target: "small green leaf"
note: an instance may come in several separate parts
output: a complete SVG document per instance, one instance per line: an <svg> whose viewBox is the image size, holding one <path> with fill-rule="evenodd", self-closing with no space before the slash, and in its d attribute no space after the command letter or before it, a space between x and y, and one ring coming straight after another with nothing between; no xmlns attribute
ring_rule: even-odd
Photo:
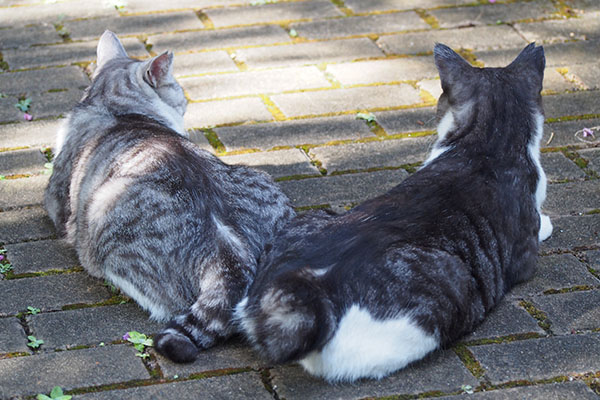
<svg viewBox="0 0 600 400"><path fill-rule="evenodd" d="M20 99L18 103L15 104L15 107L21 111L23 112L27 112L30 106L32 100L31 98L27 98L25 99Z"/></svg>
<svg viewBox="0 0 600 400"><path fill-rule="evenodd" d="M360 112L356 114L356 119L360 119L364 120L368 122L372 122L375 121L375 115L369 112L365 113Z"/></svg>
<svg viewBox="0 0 600 400"><path fill-rule="evenodd" d="M0 93L0 98L4 98L8 97L6 94L2 93Z"/></svg>
<svg viewBox="0 0 600 400"><path fill-rule="evenodd" d="M26 345L28 346L35 349L40 347L43 343L44 345L44 341L40 339L38 339L34 336L28 336L27 338L31 341Z"/></svg>
<svg viewBox="0 0 600 400"><path fill-rule="evenodd" d="M59 386L55 386L52 390L50 394L50 397L55 398L59 396L63 396L63 391L61 387Z"/></svg>
<svg viewBox="0 0 600 400"><path fill-rule="evenodd" d="M7 178L3 175L0 175L0 180L4 180Z"/></svg>
<svg viewBox="0 0 600 400"><path fill-rule="evenodd" d="M38 394L36 398L38 400L53 400L53 399L43 394Z"/></svg>
<svg viewBox="0 0 600 400"><path fill-rule="evenodd" d="M9 263L5 264L0 264L0 273L5 274L10 271L13 270L13 266Z"/></svg>
<svg viewBox="0 0 600 400"><path fill-rule="evenodd" d="M48 162L50 163L45 163L44 166L45 169L41 172L44 173L42 174L49 175L53 173L53 163Z"/></svg>
<svg viewBox="0 0 600 400"><path fill-rule="evenodd" d="M298 36L298 34L296 30L294 29L290 29L289 34L289 36L294 38Z"/></svg>
<svg viewBox="0 0 600 400"><path fill-rule="evenodd" d="M41 310L38 308L30 306L27 307L28 312L26 313L33 315L34 315L38 314Z"/></svg>

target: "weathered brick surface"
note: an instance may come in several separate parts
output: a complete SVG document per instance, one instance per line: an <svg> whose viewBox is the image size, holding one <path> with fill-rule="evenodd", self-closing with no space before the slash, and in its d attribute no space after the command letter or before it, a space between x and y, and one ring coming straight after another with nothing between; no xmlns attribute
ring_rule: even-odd
<svg viewBox="0 0 600 400"><path fill-rule="evenodd" d="M269 121L273 119L272 115L267 109L264 103L258 98L243 98L237 99L196 103L189 103L187 109L184 119L186 128L196 128L209 127L217 125L251 121Z"/></svg>
<svg viewBox="0 0 600 400"><path fill-rule="evenodd" d="M374 136L366 124L352 116L343 116L339 117L333 117L309 119L272 123L219 128L215 130L221 140L225 145L228 151L253 148L265 150L280 146L294 146L306 144L320 144L338 140L356 139Z"/></svg>
<svg viewBox="0 0 600 400"><path fill-rule="evenodd" d="M595 114L599 114L600 106L600 97L597 92L590 91L588 92L584 92L564 94L551 96L545 96L543 101L546 118L556 118L566 116L573 116Z"/></svg>
<svg viewBox="0 0 600 400"><path fill-rule="evenodd" d="M524 387L519 387L475 393L468 396L469 399L478 400L511 400L515 399L532 400L536 399L555 400L573 399L592 400L598 399L595 393L583 382L578 381L567 383L554 383ZM455 396L441 397L436 397L436 399L443 400L460 400L465 398L464 394Z"/></svg>
<svg viewBox="0 0 600 400"><path fill-rule="evenodd" d="M169 50L176 52L195 50L200 50L231 47L289 42L290 38L286 32L279 26L269 25L265 26L247 27L233 29L201 31L177 33L172 33L149 36L148 43L153 45L152 50L158 53Z"/></svg>
<svg viewBox="0 0 600 400"><path fill-rule="evenodd" d="M449 392L459 389L463 385L477 386L477 381L465 368L451 351L437 352L425 361L417 363L387 378L377 381L373 380L352 384L344 384L330 385L305 373L300 367L285 367L277 368L271 371L273 384L277 386L277 392L280 398L293 399L313 399L317 398L338 399L362 399L366 397L381 397L402 394L412 394L431 391L440 391Z"/></svg>
<svg viewBox="0 0 600 400"><path fill-rule="evenodd" d="M259 375L253 372L222 376L189 381L139 387L115 391L100 392L77 396L77 399L86 400L112 400L117 398L121 400L146 400L163 399L196 400L200 394L202 399L213 400L227 399L238 400L250 399L267 400L272 398L268 391L264 388Z"/></svg>
<svg viewBox="0 0 600 400"><path fill-rule="evenodd" d="M543 89L543 93L550 92L563 92L568 90L572 91L580 89L580 85L577 82L569 80L555 69L553 68L547 68L544 73Z"/></svg>
<svg viewBox="0 0 600 400"><path fill-rule="evenodd" d="M486 375L490 380L494 384L520 379L531 380L539 380L574 373L583 373L597 371L600 367L600 341L597 336L577 335L534 339L502 344L484 345L471 347L470 349L486 371Z"/></svg>
<svg viewBox="0 0 600 400"><path fill-rule="evenodd" d="M572 75L583 84L585 89L600 89L600 72L596 65L591 63L585 63L587 64L575 65L569 68L569 74Z"/></svg>
<svg viewBox="0 0 600 400"><path fill-rule="evenodd" d="M591 13L583 15L581 19L563 19L514 25L515 27L528 41L535 41L540 43L544 43L571 40L575 39L580 40L595 40L600 39L600 21L598 13Z"/></svg>
<svg viewBox="0 0 600 400"><path fill-rule="evenodd" d="M37 241L11 244L4 246L13 268L14 274L20 274L34 272L42 272L50 270L54 270L69 269L80 265L75 250L65 242L61 240L41 240Z"/></svg>
<svg viewBox="0 0 600 400"><path fill-rule="evenodd" d="M356 13L361 13L379 11L409 10L417 8L433 8L443 6L455 6L469 4L471 0L421 0L417 3L411 0L371 0L367 1L361 0L345 0L344 4Z"/></svg>
<svg viewBox="0 0 600 400"><path fill-rule="evenodd" d="M570 288L577 286L595 286L600 284L600 281L591 274L587 269L586 265L570 254L544 256L539 258L536 271L534 277L530 280L515 287L509 292L509 296L520 298L528 294L532 295L541 294L548 290Z"/></svg>
<svg viewBox="0 0 600 400"><path fill-rule="evenodd" d="M317 115L321 114L389 107L396 107L422 103L417 91L411 86L407 84L361 87L335 90L282 94L270 96L274 103L288 116L292 117L306 115Z"/></svg>
<svg viewBox="0 0 600 400"><path fill-rule="evenodd" d="M12 315L26 310L28 306L34 306L44 311L53 310L59 310L64 306L74 304L92 304L107 300L110 296L108 291L99 280L90 277L84 273L72 273L30 278L26 278L0 281L0 288L4 298L0 306L0 315ZM27 296L22 295L27 292Z"/></svg>
<svg viewBox="0 0 600 400"><path fill-rule="evenodd" d="M298 33L299 36L311 39L320 39L372 34L429 29L429 25L419 18L417 14L413 12L406 12L404 13L363 16L338 19L331 19L324 21L316 21L291 25Z"/></svg>
<svg viewBox="0 0 600 400"><path fill-rule="evenodd" d="M124 345L116 345L89 349L40 354L33 356L0 360L0 396L33 395L40 393L49 394L53 386L60 386L65 390L81 387L90 387L122 382L138 379L148 379L149 375L142 363L140 358L134 355L136 351L132 347Z"/></svg>
<svg viewBox="0 0 600 400"><path fill-rule="evenodd" d="M600 205L600 193L598 190L598 185L596 181L585 181L577 184L571 183L558 184L548 185L547 198L542 208L553 215L575 215L598 209Z"/></svg>
<svg viewBox="0 0 600 400"><path fill-rule="evenodd" d="M197 15L192 11L185 11L181 12L173 12L166 14L154 14L130 16L110 17L65 22L64 27L69 33L71 39L76 40L88 40L100 37L105 30L110 30L120 35L128 35L151 34L179 30L185 30L200 29L204 27Z"/></svg>
<svg viewBox="0 0 600 400"><path fill-rule="evenodd" d="M600 299L600 291L595 290L577 292L547 295L536 298L534 301L540 310L546 313L552 324L551 328L553 333L562 335L569 334L575 331L588 331L600 328L600 309L598 306Z"/></svg>
<svg viewBox="0 0 600 400"><path fill-rule="evenodd" d="M25 150L2 152L0 154L0 175L25 174L33 174L38 173L44 169L44 165L47 161L46 159L39 149L35 149L33 150Z"/></svg>
<svg viewBox="0 0 600 400"><path fill-rule="evenodd" d="M527 43L510 27L501 25L447 30L441 31L430 31L419 33L414 33L386 36L382 36L377 42L384 50L387 54L410 54L427 53L431 52L435 43L440 42L457 49L462 48L478 50L525 46Z"/></svg>
<svg viewBox="0 0 600 400"><path fill-rule="evenodd" d="M591 119L589 120L578 120L552 123L544 125L544 134L541 143L541 147L559 147L569 145L581 145L584 143L577 137L582 138L581 130L586 127L600 126L600 119ZM575 134L579 132L577 136Z"/></svg>
<svg viewBox="0 0 600 400"><path fill-rule="evenodd" d="M229 164L240 164L247 165L265 171L275 178L296 175L319 175L318 169L311 164L309 159L300 149L290 149L288 150L282 150L266 152L235 155L220 157L223 161Z"/></svg>
<svg viewBox="0 0 600 400"><path fill-rule="evenodd" d="M81 68L73 66L58 68L52 68L28 71L0 74L0 83L3 93L19 94L23 92L32 93L39 93L57 89L83 89L89 85L90 81ZM31 107L33 108L36 104L32 102Z"/></svg>
<svg viewBox="0 0 600 400"><path fill-rule="evenodd" d="M0 181L0 209L9 209L17 207L36 205L41 205L43 202L43 195L49 179L49 175L41 175L27 178L4 180Z"/></svg>
<svg viewBox="0 0 600 400"><path fill-rule="evenodd" d="M168 2L163 2L159 1L153 2L149 2L146 0L128 0L123 11L127 13L149 12L156 11L164 11L182 9L201 9L206 7L225 6L230 5L249 4L252 0L172 0Z"/></svg>
<svg viewBox="0 0 600 400"><path fill-rule="evenodd" d="M554 153L543 153L541 156L541 160L542 166L547 176L548 181L559 181L567 179L570 180L582 179L586 177L586 173L574 163L559 152Z"/></svg>
<svg viewBox="0 0 600 400"><path fill-rule="evenodd" d="M310 153L316 159L322 162L323 167L330 173L336 171L340 171L358 169L365 169L381 167L392 167L424 161L426 158L429 150L435 139L434 135L422 138L411 138L373 142L321 147L311 149Z"/></svg>
<svg viewBox="0 0 600 400"><path fill-rule="evenodd" d="M255 68L275 67L279 66L292 65L316 64L324 62L334 62L349 61L359 59L384 56L382 52L373 42L366 38L360 38L356 39L351 39L321 42L307 43L269 47L259 47L240 50L236 51L239 60L243 61L249 66Z"/></svg>
<svg viewBox="0 0 600 400"><path fill-rule="evenodd" d="M581 157L582 157L588 161L588 168L589 168L596 172L600 174L600 150L596 149L590 149L588 150L584 150L580 151L580 153Z"/></svg>
<svg viewBox="0 0 600 400"><path fill-rule="evenodd" d="M351 174L318 178L305 179L297 181L288 181L280 182L281 188L291 200L294 206L304 206L330 204L347 204L360 202L384 193L398 184L409 175L405 170L387 170L368 173Z"/></svg>
<svg viewBox="0 0 600 400"><path fill-rule="evenodd" d="M554 228L552 235L549 239L543 242L540 247L542 251L548 251L552 249L567 249L585 246L591 246L600 244L600 215L588 215L590 216L568 217L563 217L553 218L552 221Z"/></svg>
<svg viewBox="0 0 600 400"><path fill-rule="evenodd" d="M75 0L52 3L38 3L34 6L6 8L2 10L2 18L0 21L0 27L11 26L22 26L32 24L46 23L50 24L75 18L84 18L102 16L116 16L117 12L111 4L102 2L83 2Z"/></svg>
<svg viewBox="0 0 600 400"><path fill-rule="evenodd" d="M463 27L477 25L488 25L500 22L513 22L526 19L534 18L547 17L556 11L553 4L541 1L533 2L509 4L489 4L485 6L478 7L450 8L430 11L430 14L438 20L440 27L445 28Z"/></svg>
<svg viewBox="0 0 600 400"><path fill-rule="evenodd" d="M337 81L344 85L369 84L373 83L414 80L439 76L433 62L433 57L415 57L413 58L405 58L385 60L367 61L348 63L332 64L327 67L326 72L330 73Z"/></svg>
<svg viewBox="0 0 600 400"><path fill-rule="evenodd" d="M12 243L29 240L48 238L55 235L54 227L52 222L47 215L45 211L40 206L12 211L5 211L0 213L0 243Z"/></svg>
<svg viewBox="0 0 600 400"><path fill-rule="evenodd" d="M264 367L265 363L251 349L248 345L244 344L238 340L234 339L224 344L207 349L199 353L198 357L193 363L187 364L176 364L156 353L157 360L165 377L171 378L175 376L183 378L191 375L209 371L213 371L227 369L257 368Z"/></svg>
<svg viewBox="0 0 600 400"><path fill-rule="evenodd" d="M53 146L56 133L63 120L49 119L47 120L36 120L29 122L24 122L12 124L4 124L0 130L0 147L11 148L23 146L34 146L38 147L49 146Z"/></svg>
<svg viewBox="0 0 600 400"><path fill-rule="evenodd" d="M86 308L33 315L28 317L28 324L34 336L44 339L44 349L66 349L77 346L86 345L97 345L102 342L108 343L121 339L126 332L135 331L151 334L157 333L164 325L149 320L149 316L133 303L120 305Z"/></svg>
<svg viewBox="0 0 600 400"><path fill-rule="evenodd" d="M330 1L322 0L317 0L313 1L266 4L261 5L210 9L205 12L216 27L253 24L280 21L288 21L305 19L309 19L315 17L321 18L341 16L343 15Z"/></svg>
<svg viewBox="0 0 600 400"><path fill-rule="evenodd" d="M38 67L68 65L77 62L88 62L96 59L96 53L97 41L89 42L78 42L45 46L40 46L29 49L25 51L21 49L3 51L4 60L8 63L11 69L35 68ZM137 38L122 38L123 45L129 55L133 57L147 57L149 56L143 44ZM50 79L49 83L55 82Z"/></svg>
<svg viewBox="0 0 600 400"><path fill-rule="evenodd" d="M419 108L403 110L384 111L375 113L377 122L383 127L388 134L393 134L410 132L431 131L435 131L437 128L436 109L429 107L424 108Z"/></svg>
<svg viewBox="0 0 600 400"><path fill-rule="evenodd" d="M259 71L255 71L227 74L211 75L193 78L183 78L178 80L193 100L200 100L230 97L262 93L280 93L280 92L331 87L331 84L316 67L312 66Z"/></svg>
<svg viewBox="0 0 600 400"><path fill-rule="evenodd" d="M35 44L40 44L61 43L62 39L51 24L41 25L24 27L2 30L2 40L0 43L0 50L12 48L26 47Z"/></svg>
<svg viewBox="0 0 600 400"><path fill-rule="evenodd" d="M238 71L238 68L233 61L227 52L223 51L214 51L210 52L205 52L185 54L179 54L174 57L174 75L177 77L217 72L225 72Z"/></svg>
<svg viewBox="0 0 600 400"><path fill-rule="evenodd" d="M0 318L0 353L9 353L20 352L27 353L31 350L27 345L27 336L19 320L14 317L9 317L7 318ZM0 396L2 392L0 388Z"/></svg>

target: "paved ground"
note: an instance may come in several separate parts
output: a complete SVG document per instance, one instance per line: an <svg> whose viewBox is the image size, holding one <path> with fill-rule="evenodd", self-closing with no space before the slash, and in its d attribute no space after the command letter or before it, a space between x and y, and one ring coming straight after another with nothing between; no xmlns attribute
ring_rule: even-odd
<svg viewBox="0 0 600 400"><path fill-rule="evenodd" d="M59 385L76 399L149 399L248 398L267 399L467 397L486 399L593 399L600 393L600 151L596 137L583 137L582 128L600 127L600 0L513 1L457 0L329 0L268 2L244 0L126 0L118 10L106 1L0 0L0 175L0 246L13 268L0 278L0 398L28 398ZM542 245L538 272L533 280L515 289L483 325L460 343L384 380L331 386L307 376L298 366L275 367L264 364L239 340L206 352L191 366L174 365L152 352L146 360L135 356L136 350L120 338L130 329L150 334L159 329L132 303L84 273L72 251L58 240L41 204L49 170L46 165L59 121L80 97L88 82L98 37L107 27L119 34L131 55L144 58L171 48L175 53L175 71L191 102L185 120L196 142L231 163L247 163L272 173L299 208L319 206L340 210L387 190L412 173L435 139L434 104L440 90L431 52L435 40L450 44L476 65L505 65L530 41L544 42L547 58L544 98L547 119L542 160L550 182L545 209L554 222L554 235ZM13 104L29 96L31 123ZM371 111L376 119L372 124L354 117L360 111ZM45 342L37 351L27 346L29 334ZM28 306L42 309L38 314L27 313Z"/></svg>

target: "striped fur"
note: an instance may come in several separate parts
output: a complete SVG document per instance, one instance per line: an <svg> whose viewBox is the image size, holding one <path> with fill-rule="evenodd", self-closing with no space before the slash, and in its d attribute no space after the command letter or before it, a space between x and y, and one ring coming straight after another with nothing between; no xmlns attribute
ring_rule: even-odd
<svg viewBox="0 0 600 400"><path fill-rule="evenodd" d="M186 138L183 123L186 101L183 91L171 74L173 54L165 53L145 62L129 59L116 36L107 31L100 40L98 48L98 64L92 83L59 132L57 154L45 198L45 206L59 233L75 246L81 263L91 275L108 279L150 313L152 319L170 322L167 329L157 337L158 350L175 360L188 361L202 348L208 347L233 333L231 318L234 306L244 295L255 274L257 259L267 241L293 213L288 201L268 175L243 166L227 166L215 156L199 148Z"/></svg>

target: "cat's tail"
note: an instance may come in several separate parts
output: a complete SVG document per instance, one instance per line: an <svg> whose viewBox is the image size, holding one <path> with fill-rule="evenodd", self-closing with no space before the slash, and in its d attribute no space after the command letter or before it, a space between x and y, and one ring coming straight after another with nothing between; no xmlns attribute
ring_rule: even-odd
<svg viewBox="0 0 600 400"><path fill-rule="evenodd" d="M240 329L250 341L259 354L272 362L281 363L302 359L309 353L322 347L332 336L337 322L333 306L321 284L320 276L309 269L284 274L264 285L257 284L243 300L236 306L235 317Z"/></svg>

